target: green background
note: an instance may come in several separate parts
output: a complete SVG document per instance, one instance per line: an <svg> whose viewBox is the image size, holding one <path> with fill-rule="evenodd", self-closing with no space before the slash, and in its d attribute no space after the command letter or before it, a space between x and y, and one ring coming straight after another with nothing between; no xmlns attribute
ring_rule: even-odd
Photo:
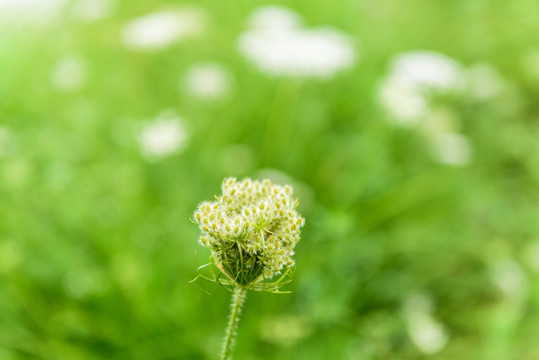
<svg viewBox="0 0 539 360"><path fill-rule="evenodd" d="M306 26L332 25L350 34L359 43L359 63L330 80L275 78L262 74L238 54L235 43L257 1L196 1L196 5L208 10L211 21L206 35L154 53L132 52L122 45L119 33L130 20L178 2L135 0L118 2L111 17L91 23L76 22L67 14L51 24L36 26L12 18L0 35L0 125L14 132L17 146L0 160L0 359L168 359L217 359L227 319L230 293L220 286L204 281L188 284L209 253L197 243L198 228L188 220L198 203L220 193L220 183L225 176L254 177L275 174L294 184L306 222L296 253L297 267L288 294L249 293L239 329L235 359L436 359L539 360L539 275L528 250L539 242L539 106L539 64L530 73L527 54L539 46L539 4L530 0L493 1L471 0L365 0L277 2L301 13ZM419 49L442 52L466 65L485 62L495 66L512 89L496 101L475 102L463 97L445 104L462 119L462 131L474 148L470 165L454 167L434 163L423 136L413 129L395 127L376 103L377 86L394 54ZM134 128L168 108L177 109L191 134L185 151L153 162L142 157ZM203 61L220 62L235 78L230 99L207 103L178 92L178 82L188 67ZM448 342L438 353L426 355L411 341L403 308L404 301L418 292L433 300L433 316L447 330ZM50 83L50 71L65 54L78 53L88 65L88 80L80 90L69 93L58 91ZM494 280L498 264L508 264L518 275L508 280L525 289L516 298L501 291Z"/></svg>

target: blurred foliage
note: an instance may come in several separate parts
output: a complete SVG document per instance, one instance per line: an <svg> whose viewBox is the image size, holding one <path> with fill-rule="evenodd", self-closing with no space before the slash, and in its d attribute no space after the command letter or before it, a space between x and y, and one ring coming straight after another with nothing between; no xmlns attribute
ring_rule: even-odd
<svg viewBox="0 0 539 360"><path fill-rule="evenodd" d="M245 28L248 14L260 4L251 0L230 3L201 0L195 4L209 11L210 29L202 36L153 53L129 51L121 42L120 34L127 21L178 2L139 0L118 2L111 16L90 23L73 20L67 6L61 19L43 26L2 18L0 41L0 126L12 130L16 142L0 158L0 359L212 359L217 357L226 322L230 292L206 281L188 284L209 253L197 244L198 230L188 219L199 202L219 193L220 182L225 176L252 177L271 175L294 185L307 222L296 250L297 268L287 295L249 293L240 327L235 355L236 359L539 359L539 301L537 253L530 252L539 240L539 106L539 62L532 76L528 55L539 43L539 9L535 1L432 0L298 1L279 2L302 14L306 26L332 25L350 34L360 45L358 65L329 80L274 78L259 72L236 52L235 40ZM462 130L474 148L470 165L454 167L436 163L430 158L425 140L416 130L394 126L376 103L377 84L394 54L417 49L438 51L467 64L486 62L496 67L512 87L506 97L487 102L455 101L449 105L462 121ZM184 151L152 162L141 155L136 129L165 109L177 109L191 135ZM177 89L187 68L205 60L222 63L234 76L231 98L214 102L199 101ZM448 343L435 354L425 354L411 340L403 303L416 293L431 298L434 316L446 329ZM64 92L51 85L51 71L61 58L75 54L83 59L88 68L86 83L78 91ZM497 286L496 273L510 268L505 292Z"/></svg>

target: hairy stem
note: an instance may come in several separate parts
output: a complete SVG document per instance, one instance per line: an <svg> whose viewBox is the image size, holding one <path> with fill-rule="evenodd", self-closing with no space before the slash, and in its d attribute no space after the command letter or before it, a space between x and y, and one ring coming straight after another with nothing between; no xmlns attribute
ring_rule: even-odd
<svg viewBox="0 0 539 360"><path fill-rule="evenodd" d="M231 306L231 310L228 324L225 337L223 342L223 346L221 356L221 360L226 360L230 359L235 340L237 327L239 320L242 306L245 300L246 294L246 289L242 287L236 287L233 294Z"/></svg>

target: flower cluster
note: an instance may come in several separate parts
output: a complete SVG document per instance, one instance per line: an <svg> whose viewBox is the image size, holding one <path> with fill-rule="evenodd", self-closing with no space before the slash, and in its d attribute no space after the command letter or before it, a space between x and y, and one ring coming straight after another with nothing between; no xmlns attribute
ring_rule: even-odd
<svg viewBox="0 0 539 360"><path fill-rule="evenodd" d="M295 209L299 203L293 197L292 187L275 185L270 180L256 181L249 179L238 181L234 178L226 178L222 186L222 195L213 202L202 202L194 214L194 221L198 224L202 234L198 242L210 249L216 264L226 276L241 286L248 286L260 279L269 279L281 273L284 268L294 267L293 257L295 244L300 240L300 230L305 221Z"/></svg>
<svg viewBox="0 0 539 360"><path fill-rule="evenodd" d="M431 105L431 94L446 94L457 93L463 89L465 81L465 72L463 66L455 60L443 54L430 51L419 50L399 54L392 59L388 75L383 78L379 87L379 101L388 113L398 124L411 126L416 125L428 115Z"/></svg>
<svg viewBox="0 0 539 360"><path fill-rule="evenodd" d="M239 52L258 69L266 74L274 76L308 78L329 79L335 76L341 71L351 67L356 63L358 56L354 39L349 35L335 28L326 26L313 28L304 27L301 22L301 17L293 11L285 7L266 5L259 8L252 13L249 20L250 28L239 36L237 44Z"/></svg>
<svg viewBox="0 0 539 360"><path fill-rule="evenodd" d="M378 97L380 105L385 109L391 119L396 125L419 129L428 144L430 154L433 160L444 165L455 166L465 166L473 159L473 147L468 138L457 130L461 129L459 116L451 107L451 100L457 100L463 97L479 100L494 96L501 86L497 73L491 68L483 66L466 69L460 62L443 54L431 51L419 50L399 54L393 58L390 64L388 74L380 81Z"/></svg>

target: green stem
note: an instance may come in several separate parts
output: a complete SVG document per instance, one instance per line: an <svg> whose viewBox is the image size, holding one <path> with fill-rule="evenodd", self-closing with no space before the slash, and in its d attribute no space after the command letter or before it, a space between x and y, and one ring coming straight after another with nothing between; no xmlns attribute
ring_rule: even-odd
<svg viewBox="0 0 539 360"><path fill-rule="evenodd" d="M222 350L221 356L221 360L226 360L230 359L231 353L233 348L236 335L236 331L239 321L242 306L245 300L246 294L246 289L239 286L235 288L232 299L230 315Z"/></svg>

